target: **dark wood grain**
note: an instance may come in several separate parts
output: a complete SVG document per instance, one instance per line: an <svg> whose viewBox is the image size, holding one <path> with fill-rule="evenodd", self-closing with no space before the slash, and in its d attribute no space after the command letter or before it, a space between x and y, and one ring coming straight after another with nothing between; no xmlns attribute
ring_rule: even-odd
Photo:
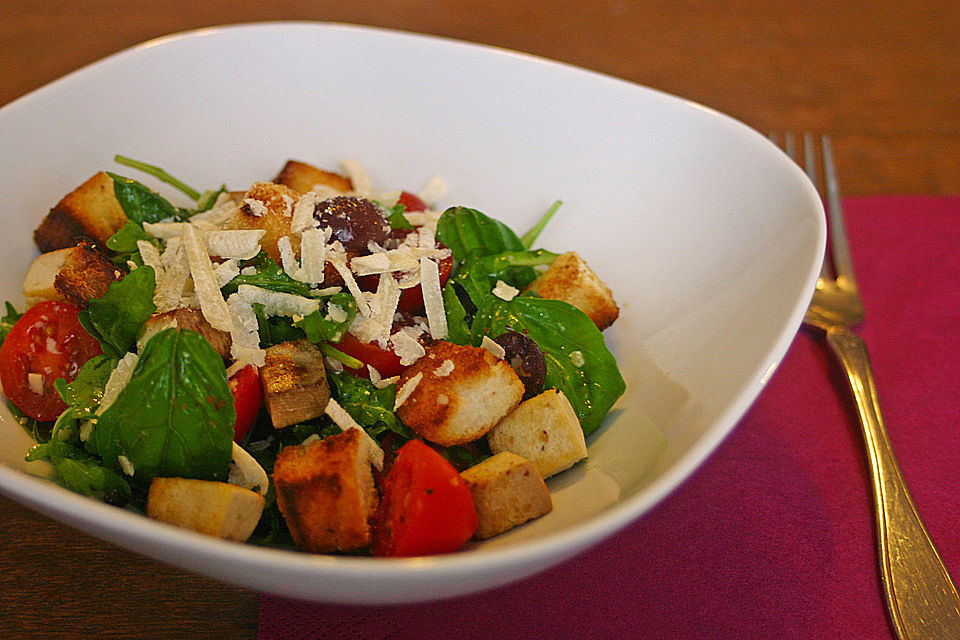
<svg viewBox="0 0 960 640"><path fill-rule="evenodd" d="M642 83L725 112L760 130L808 129L833 133L844 192L849 195L899 193L960 194L960 10L952 0L857 3L787 0L689 0L669 3L496 0L391 0L384 2L214 0L194 4L164 0L80 0L69 3L29 0L0 3L0 104L4 104L68 72L141 41L179 31L220 24L266 20L326 20L389 27L517 49ZM63 637L251 638L256 636L257 595L151 562L69 529L0 498L0 638Z"/></svg>

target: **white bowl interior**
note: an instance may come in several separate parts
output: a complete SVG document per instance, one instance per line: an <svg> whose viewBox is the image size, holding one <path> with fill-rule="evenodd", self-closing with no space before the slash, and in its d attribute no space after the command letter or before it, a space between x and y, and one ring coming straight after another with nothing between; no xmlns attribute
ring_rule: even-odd
<svg viewBox="0 0 960 640"><path fill-rule="evenodd" d="M117 152L162 166L194 186L244 188L255 180L270 179L289 157L334 169L343 158L358 158L382 188L418 189L434 174L451 187L443 203L473 206L523 231L557 198L565 202L540 240L547 249L578 251L609 285L621 306L621 318L605 334L627 381L627 392L589 442L590 459L550 481L556 509L546 517L466 551L439 558L397 561L311 556L226 543L181 531L81 498L30 476L44 474L43 464L22 461L31 441L6 413L0 423L0 490L76 527L157 558L225 580L284 595L341 602L401 602L443 597L501 584L561 561L641 514L693 472L747 409L786 350L813 287L825 240L821 203L804 175L761 135L714 111L641 87L529 56L432 38L357 27L299 23L230 27L152 42L81 70L0 110L0 143L7 152L0 170L0 217L5 227L0 296L22 307L21 279L35 253L30 234L50 207L98 169L134 173L111 162Z"/></svg>

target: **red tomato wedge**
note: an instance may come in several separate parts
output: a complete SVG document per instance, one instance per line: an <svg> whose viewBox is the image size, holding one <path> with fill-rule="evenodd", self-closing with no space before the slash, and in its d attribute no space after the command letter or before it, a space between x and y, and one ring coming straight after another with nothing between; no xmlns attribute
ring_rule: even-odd
<svg viewBox="0 0 960 640"><path fill-rule="evenodd" d="M260 409L263 404L263 392L261 382L257 368L252 365L248 365L235 373L228 382L234 397L236 416L234 441L240 445L255 422Z"/></svg>
<svg viewBox="0 0 960 640"><path fill-rule="evenodd" d="M417 196L407 191L402 191L398 199L398 203L403 204L405 208L405 211L414 212L425 211L427 207L425 202Z"/></svg>
<svg viewBox="0 0 960 640"><path fill-rule="evenodd" d="M376 369L382 378L387 378L401 374L406 367L401 364L401 358L391 350L382 348L378 344L362 342L352 334L346 333L340 342L332 345L337 349ZM369 370L365 367L361 369L354 369L347 367L347 371L360 377L369 378Z"/></svg>
<svg viewBox="0 0 960 640"><path fill-rule="evenodd" d="M381 501L374 519L371 550L374 555L401 557L438 554L455 551L463 546L475 534L478 524L478 517L471 491L456 469L437 452L420 440L412 440L398 450L396 459L383 484Z"/></svg>
<svg viewBox="0 0 960 640"><path fill-rule="evenodd" d="M28 310L13 327L0 348L0 382L6 397L25 414L40 421L55 420L67 407L54 389L54 381L62 377L68 382L73 381L83 364L93 357L102 353L100 343L82 327L78 319L79 308L66 302L46 301L37 304Z"/></svg>

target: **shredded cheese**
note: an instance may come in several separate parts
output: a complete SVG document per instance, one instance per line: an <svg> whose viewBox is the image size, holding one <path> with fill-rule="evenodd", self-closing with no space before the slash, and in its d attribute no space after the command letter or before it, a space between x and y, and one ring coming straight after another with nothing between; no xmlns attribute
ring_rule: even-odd
<svg viewBox="0 0 960 640"><path fill-rule="evenodd" d="M244 301L252 305L256 303L263 304L265 313L271 316L283 316L292 317L296 315L305 316L319 309L319 301L288 293L273 291L259 287L244 284L239 286L237 293Z"/></svg>
<svg viewBox="0 0 960 640"><path fill-rule="evenodd" d="M480 346L492 354L499 359L504 359L505 355L505 351L503 347L487 336L484 335Z"/></svg>
<svg viewBox="0 0 960 640"><path fill-rule="evenodd" d="M382 470L384 459L384 452L379 446L353 418L350 414L339 405L336 401L331 398L324 411L343 432L349 429L357 429L361 436L362 441L366 443L371 462L378 470Z"/></svg>
<svg viewBox="0 0 960 640"><path fill-rule="evenodd" d="M298 235L315 225L314 213L316 206L319 201L316 193L312 191L308 191L300 196L294 205L291 224L291 232Z"/></svg>
<svg viewBox="0 0 960 640"><path fill-rule="evenodd" d="M229 332L234 329L229 309L221 294L209 255L192 226L187 225L187 230L184 235L187 257L201 311L204 317L213 328Z"/></svg>
<svg viewBox="0 0 960 640"><path fill-rule="evenodd" d="M373 184L371 178L361 164L355 160L351 159L342 160L342 168L350 179L353 186L353 192L357 195L363 197L369 197L373 195Z"/></svg>
<svg viewBox="0 0 960 640"><path fill-rule="evenodd" d="M446 338L448 330L439 277L439 271L437 263L428 257L421 257L420 262L420 271L421 287L431 338L438 340Z"/></svg>
<svg viewBox="0 0 960 640"><path fill-rule="evenodd" d="M512 300L515 296L519 294L519 289L515 288L499 279L492 290L493 295L503 300L508 301Z"/></svg>
<svg viewBox="0 0 960 640"><path fill-rule="evenodd" d="M226 258L233 258L241 260L246 260L252 258L258 254L261 247L260 242L266 233L265 230L232 230L205 231L204 238L210 255Z"/></svg>
<svg viewBox="0 0 960 640"><path fill-rule="evenodd" d="M445 359L438 368L434 370L434 375L438 377L445 377L450 375L453 371L455 367L455 363L449 359Z"/></svg>
<svg viewBox="0 0 960 640"><path fill-rule="evenodd" d="M398 389L395 400L394 410L396 410L406 402L419 384L422 378L422 371L409 379Z"/></svg>

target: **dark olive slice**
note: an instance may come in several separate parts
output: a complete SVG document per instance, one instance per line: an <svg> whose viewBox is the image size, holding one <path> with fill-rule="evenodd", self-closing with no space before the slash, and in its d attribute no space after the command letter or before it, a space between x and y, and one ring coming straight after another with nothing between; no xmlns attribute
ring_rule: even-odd
<svg viewBox="0 0 960 640"><path fill-rule="evenodd" d="M331 240L339 240L347 251L363 254L369 253L368 245L371 241L383 245L390 235L391 227L378 206L369 200L357 197L339 196L322 201L317 204L314 215L322 228L330 228L332 232Z"/></svg>
<svg viewBox="0 0 960 640"><path fill-rule="evenodd" d="M546 365L544 355L536 343L526 335L515 331L509 331L499 336L494 340L505 350L505 359L515 371L524 385L525 390L523 400L539 395L543 390L546 374Z"/></svg>

